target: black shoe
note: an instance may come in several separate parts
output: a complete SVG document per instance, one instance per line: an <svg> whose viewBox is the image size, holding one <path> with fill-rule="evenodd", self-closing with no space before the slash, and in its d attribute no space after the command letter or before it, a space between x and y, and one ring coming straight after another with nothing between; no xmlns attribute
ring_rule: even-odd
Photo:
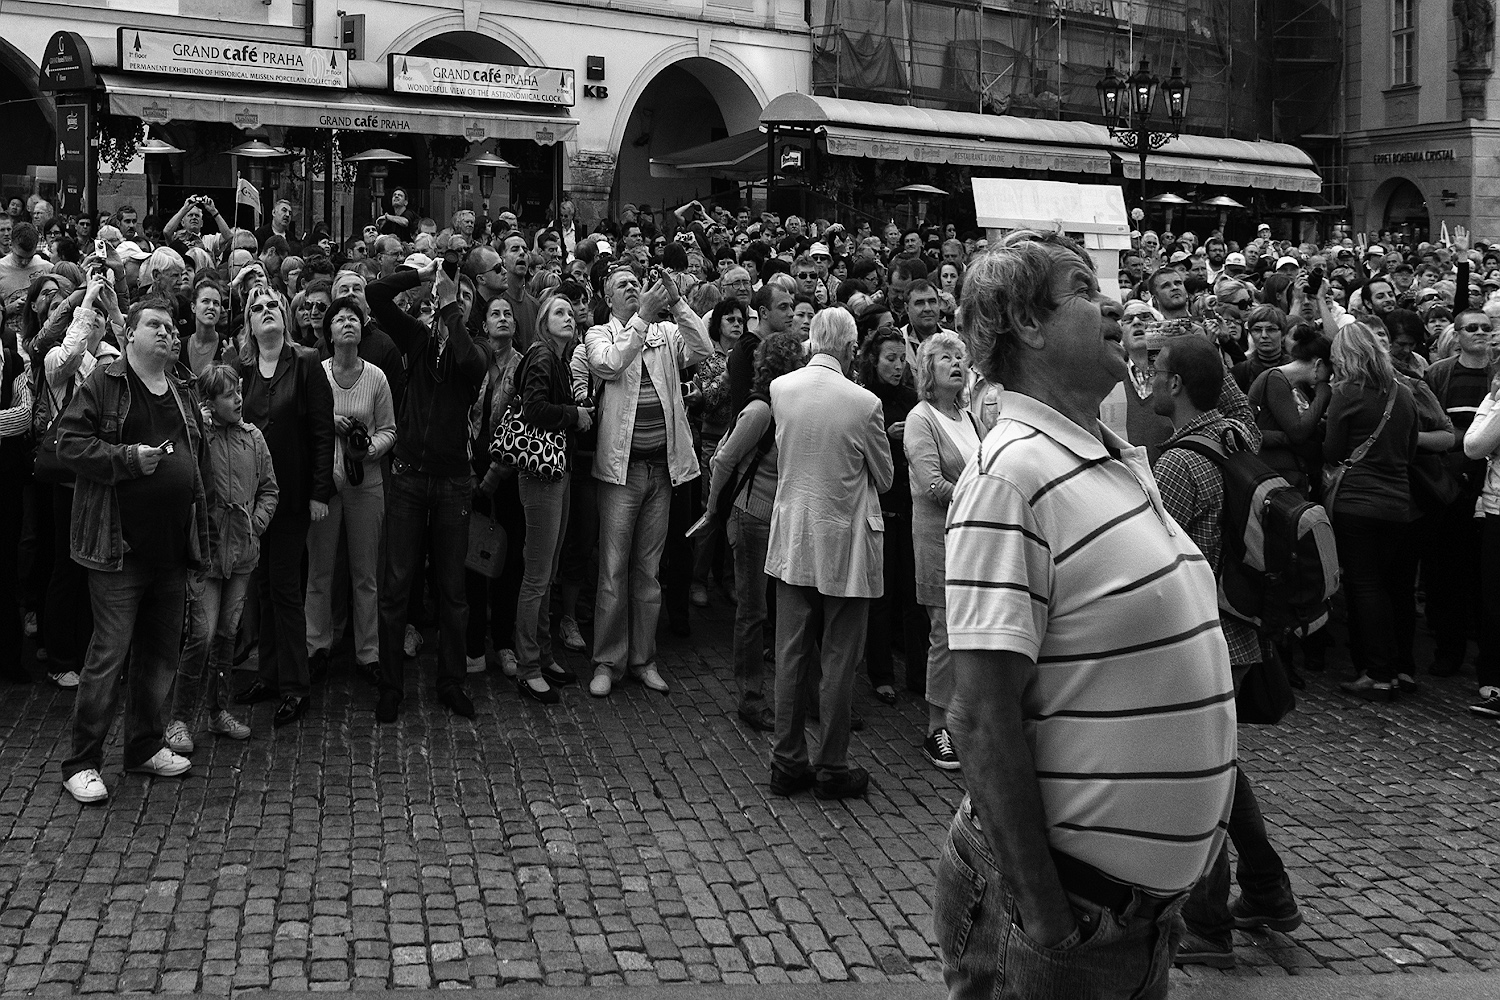
<svg viewBox="0 0 1500 1000"><path fill-rule="evenodd" d="M1256 905L1241 895L1231 903L1229 909L1236 928L1243 930L1267 929L1284 933L1289 933L1302 925L1304 919L1295 900L1290 900L1279 906L1268 908Z"/></svg>
<svg viewBox="0 0 1500 1000"><path fill-rule="evenodd" d="M1389 702L1395 700L1397 692L1395 685L1390 682L1376 682L1366 674L1353 681L1343 682L1339 686L1344 693L1355 695L1371 702Z"/></svg>
<svg viewBox="0 0 1500 1000"><path fill-rule="evenodd" d="M794 795L812 788L817 782L814 774L810 769L797 775L790 774L773 764L771 768L770 787L773 794L784 797Z"/></svg>
<svg viewBox="0 0 1500 1000"><path fill-rule="evenodd" d="M1469 711L1473 714L1488 718L1500 718L1500 688L1486 686L1480 690L1480 701L1469 706Z"/></svg>
<svg viewBox="0 0 1500 1000"><path fill-rule="evenodd" d="M376 711L377 721L381 723L392 723L396 721L403 696L399 692L392 690L385 690L380 693Z"/></svg>
<svg viewBox="0 0 1500 1000"><path fill-rule="evenodd" d="M856 710L851 709L850 716L850 728L851 732L857 732L862 731L865 727L865 721L863 715Z"/></svg>
<svg viewBox="0 0 1500 1000"><path fill-rule="evenodd" d="M472 702L463 689L455 686L439 690L439 700L456 715L469 719L475 718L477 713Z"/></svg>
<svg viewBox="0 0 1500 1000"><path fill-rule="evenodd" d="M1300 672L1293 668L1287 667L1286 672L1289 685L1295 689L1302 690L1306 689L1306 681Z"/></svg>
<svg viewBox="0 0 1500 1000"><path fill-rule="evenodd" d="M869 774L864 768L852 767L838 777L816 782L813 789L815 797L825 800L836 800L850 798L864 797L868 791L869 781Z"/></svg>
<svg viewBox="0 0 1500 1000"><path fill-rule="evenodd" d="M897 702L897 695L894 689L891 685L882 685L877 687L873 690L873 694L876 699L888 705L895 705Z"/></svg>
<svg viewBox="0 0 1500 1000"><path fill-rule="evenodd" d="M740 720L753 729L763 732L774 732L775 724L774 714L770 708L762 704L743 705L738 709L737 714Z"/></svg>
<svg viewBox="0 0 1500 1000"><path fill-rule="evenodd" d="M283 700L277 709L273 717L273 726L281 727L297 721L305 715L307 710L309 699L305 697L299 698L289 696Z"/></svg>
<svg viewBox="0 0 1500 1000"><path fill-rule="evenodd" d="M1189 930L1183 935L1173 959L1174 965L1199 965L1220 969L1233 969L1236 963L1235 954L1232 945L1225 945L1210 941Z"/></svg>
<svg viewBox="0 0 1500 1000"><path fill-rule="evenodd" d="M1411 674L1403 673L1397 673L1394 683L1394 687L1401 693L1406 694L1415 694L1420 690L1420 686Z"/></svg>
<svg viewBox="0 0 1500 1000"><path fill-rule="evenodd" d="M330 654L329 650L319 649L309 655L309 675L310 683L321 684L326 680L329 668Z"/></svg>
<svg viewBox="0 0 1500 1000"><path fill-rule="evenodd" d="M354 670L355 676L372 684L378 685L379 673L379 663L370 663L368 664L356 664Z"/></svg>
<svg viewBox="0 0 1500 1000"><path fill-rule="evenodd" d="M548 678L542 677L544 687L539 690L526 680L517 678L516 685L519 693L525 697L543 704L556 704L560 702L560 696L555 688L547 682ZM462 715L462 711L455 707L454 711ZM468 717L473 717L471 705ZM462 692L458 693L462 696Z"/></svg>
<svg viewBox="0 0 1500 1000"><path fill-rule="evenodd" d="M279 697L278 689L258 679L241 690L236 695L236 701L241 704L251 704L273 700Z"/></svg>
<svg viewBox="0 0 1500 1000"><path fill-rule="evenodd" d="M544 665L540 668L542 676L547 680L550 685L557 687L576 685L578 680L572 671L554 662Z"/></svg>

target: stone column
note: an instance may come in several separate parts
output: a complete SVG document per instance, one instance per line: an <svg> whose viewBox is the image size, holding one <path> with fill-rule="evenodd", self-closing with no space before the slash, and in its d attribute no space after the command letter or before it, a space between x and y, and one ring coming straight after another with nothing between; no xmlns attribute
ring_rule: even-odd
<svg viewBox="0 0 1500 1000"><path fill-rule="evenodd" d="M1455 73L1459 80L1459 87L1461 98L1461 120L1475 119L1482 120L1487 118L1487 92L1488 82L1493 73L1493 69L1481 62L1455 66Z"/></svg>
<svg viewBox="0 0 1500 1000"><path fill-rule="evenodd" d="M589 230L601 219L612 217L608 206L616 169L616 157L612 152L580 150L571 156L566 187L574 202L581 231Z"/></svg>

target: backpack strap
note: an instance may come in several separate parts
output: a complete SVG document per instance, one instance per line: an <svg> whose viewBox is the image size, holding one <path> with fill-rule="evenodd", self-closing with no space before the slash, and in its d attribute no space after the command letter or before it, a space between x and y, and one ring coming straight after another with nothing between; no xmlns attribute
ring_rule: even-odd
<svg viewBox="0 0 1500 1000"><path fill-rule="evenodd" d="M1189 434L1180 439L1171 446L1196 453L1212 461L1218 466L1223 466L1228 457L1221 443L1205 435L1195 434Z"/></svg>

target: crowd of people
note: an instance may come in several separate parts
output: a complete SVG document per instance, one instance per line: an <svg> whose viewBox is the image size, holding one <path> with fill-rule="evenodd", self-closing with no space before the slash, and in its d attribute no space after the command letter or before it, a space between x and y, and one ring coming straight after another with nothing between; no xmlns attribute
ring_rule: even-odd
<svg viewBox="0 0 1500 1000"><path fill-rule="evenodd" d="M1389 232L1300 244L1275 239L1266 225L1248 242L1144 231L1120 257L1119 299L1103 294L1093 259L1064 238L1019 234L991 247L983 233L809 220L692 203L660 215L641 205L587 227L566 199L542 226L460 210L445 224L419 217L399 188L384 215L341 246L320 226L299 237L283 201L259 230L235 229L206 197L191 197L159 228L128 205L103 218L59 219L44 201L0 217L5 376L0 387L0 631L2 676L24 682L23 629L51 682L79 690L64 784L80 802L104 800L103 745L124 691L126 768L181 775L201 734L248 738L232 706L272 700L277 727L302 719L346 632L380 724L400 717L407 664L436 625L436 695L457 716L474 717L465 679L493 667L513 679L518 696L549 706L581 679L555 645L588 658L584 687L601 699L628 681L668 694L674 685L657 658L658 623L689 636L693 607L732 602L737 718L774 736L772 792L862 796L870 777L847 756L859 670L877 700L896 703L899 683L929 705L921 748L934 767L957 770L970 753L989 764L1021 731L991 731L974 706L1067 700L1080 649L1130 624L1092 575L1133 545L1127 576L1165 559L1157 579L1123 584L1158 601L1153 627L1206 635L1224 675L1163 676L1160 694L1195 691L1220 708L1245 670L1276 656L1295 685L1325 665L1328 635L1268 636L1229 616L1208 633L1201 619L1223 565L1224 486L1212 463L1180 446L1193 435L1259 458L1331 515L1348 614L1353 696L1382 702L1419 687L1413 640L1419 613L1437 640L1430 675L1457 674L1477 631L1478 715L1500 718L1500 376L1500 248L1467 238L1411 245ZM1232 918L1224 898L1188 906L1190 942L1212 963L1228 949L1228 927L1300 921L1221 717L1207 711L1183 739L1207 747L1246 894ZM1079 497L1092 480L1099 497L1121 495L1169 530L1096 544L1117 526ZM1000 798L974 792L965 850L1002 814ZM1180 863L1159 855L1126 884L1178 888ZM474 526L504 538L503 555L475 563ZM258 673L237 692L228 678L254 646ZM1028 665L1008 679L974 679L1019 656ZM1054 748L1062 772L1096 764ZM815 761L805 745L807 719L822 727ZM1016 686L1044 666L1041 694ZM1199 853L1227 866L1212 835ZM1069 923L1038 911L1048 933Z"/></svg>

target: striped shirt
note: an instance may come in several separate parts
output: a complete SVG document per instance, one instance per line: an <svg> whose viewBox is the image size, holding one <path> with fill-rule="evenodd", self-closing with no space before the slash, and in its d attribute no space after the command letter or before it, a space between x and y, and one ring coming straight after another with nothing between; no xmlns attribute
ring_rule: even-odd
<svg viewBox="0 0 1500 1000"><path fill-rule="evenodd" d="M1192 540L1165 512L1143 448L1133 448L1102 425L1103 443L1050 407L1028 396L1005 390L999 398L999 419L956 485L948 518L946 594L950 648L1019 652L1037 662L1037 676L1024 695L1024 729L1033 754L1052 847L1127 883L1164 896L1180 892L1195 883L1221 845L1233 793L1236 746L1234 695L1226 643L1220 627L1213 570Z"/></svg>

